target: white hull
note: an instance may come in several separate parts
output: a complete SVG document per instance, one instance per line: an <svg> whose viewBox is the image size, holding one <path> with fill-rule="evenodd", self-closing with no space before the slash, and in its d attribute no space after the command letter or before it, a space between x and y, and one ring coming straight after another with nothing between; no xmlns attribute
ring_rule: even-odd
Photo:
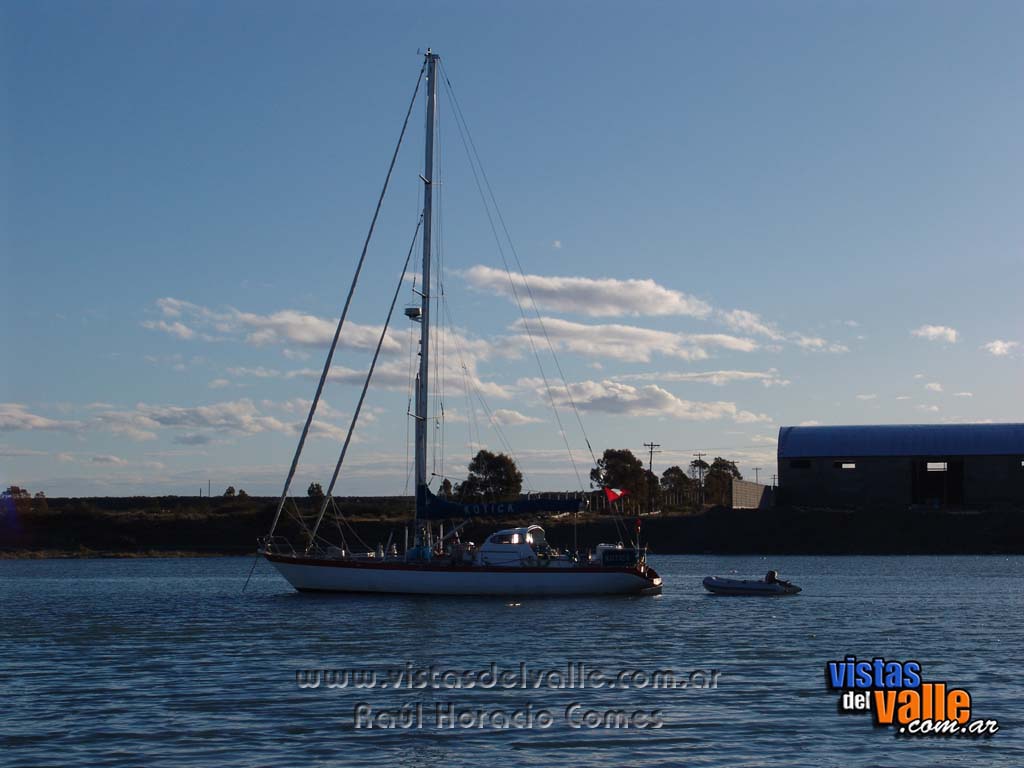
<svg viewBox="0 0 1024 768"><path fill-rule="evenodd" d="M569 568L519 567L510 568L462 567L302 559L279 555L266 555L268 559L294 588L301 591L447 595L490 595L525 596L607 594L653 594L661 591L661 578L649 567L644 574L632 568L603 568L591 567Z"/></svg>

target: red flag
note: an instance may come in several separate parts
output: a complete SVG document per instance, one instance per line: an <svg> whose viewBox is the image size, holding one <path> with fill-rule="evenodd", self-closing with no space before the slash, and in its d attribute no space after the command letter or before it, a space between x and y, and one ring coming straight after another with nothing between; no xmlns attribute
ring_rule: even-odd
<svg viewBox="0 0 1024 768"><path fill-rule="evenodd" d="M629 490L605 487L604 491L609 502L613 502L628 494Z"/></svg>

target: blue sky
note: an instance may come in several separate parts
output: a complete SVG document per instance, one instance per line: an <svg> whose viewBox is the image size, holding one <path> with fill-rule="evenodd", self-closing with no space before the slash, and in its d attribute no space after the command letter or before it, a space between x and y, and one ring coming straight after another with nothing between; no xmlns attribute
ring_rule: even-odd
<svg viewBox="0 0 1024 768"><path fill-rule="evenodd" d="M737 459L743 470L772 466L779 425L1021 420L1024 331L1020 302L1024 257L1024 103L1020 98L1024 9L1019 3L273 3L39 2L3 5L2 241L0 480L57 495L195 494L210 479L217 492L230 484L253 493L278 493L333 322L340 308L418 69L417 49L431 46L442 54L594 448L663 445L655 469L687 461L696 450ZM465 359L534 490L578 487L545 397L446 99L442 101L444 272L451 313ZM416 220L423 123L417 112L374 242L346 346L297 481L326 480L358 392L353 371L364 370ZM394 493L406 488L407 322L399 318L337 493ZM503 447L453 372L446 386L445 455L431 464L457 481L477 443ZM574 416L560 414L583 473L590 462Z"/></svg>

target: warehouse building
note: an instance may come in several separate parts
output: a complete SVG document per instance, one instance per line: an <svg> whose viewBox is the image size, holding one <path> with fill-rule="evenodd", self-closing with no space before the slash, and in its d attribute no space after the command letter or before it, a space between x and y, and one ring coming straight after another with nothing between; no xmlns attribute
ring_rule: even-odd
<svg viewBox="0 0 1024 768"><path fill-rule="evenodd" d="M1024 507L1024 424L950 424L942 425L893 425L780 427L778 442L779 503L789 505L852 508L905 508L917 505L933 508L968 509L1010 505Z"/></svg>

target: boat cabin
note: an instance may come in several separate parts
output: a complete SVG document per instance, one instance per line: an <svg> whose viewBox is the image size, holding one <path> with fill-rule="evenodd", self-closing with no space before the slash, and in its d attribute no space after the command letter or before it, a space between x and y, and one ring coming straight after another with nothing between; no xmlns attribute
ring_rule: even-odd
<svg viewBox="0 0 1024 768"><path fill-rule="evenodd" d="M538 525L501 530L490 535L479 547L477 556L479 565L514 567L536 565L539 559L550 558L551 549L546 540L544 530Z"/></svg>

